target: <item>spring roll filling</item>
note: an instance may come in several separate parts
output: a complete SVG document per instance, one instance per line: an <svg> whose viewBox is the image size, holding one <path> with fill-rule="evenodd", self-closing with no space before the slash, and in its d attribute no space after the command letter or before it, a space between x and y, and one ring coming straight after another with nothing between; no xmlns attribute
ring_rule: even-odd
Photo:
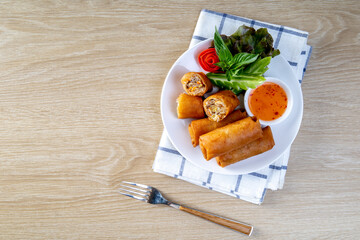
<svg viewBox="0 0 360 240"><path fill-rule="evenodd" d="M198 74L193 74L191 77L190 81L186 83L186 88L190 90L189 91L195 94L198 94L203 92L205 87L205 85L203 84L201 79Z"/></svg>
<svg viewBox="0 0 360 240"><path fill-rule="evenodd" d="M215 121L219 121L225 117L226 115L226 107L221 100L217 99L218 98L213 98L208 101L206 105L206 108L211 116L208 117Z"/></svg>

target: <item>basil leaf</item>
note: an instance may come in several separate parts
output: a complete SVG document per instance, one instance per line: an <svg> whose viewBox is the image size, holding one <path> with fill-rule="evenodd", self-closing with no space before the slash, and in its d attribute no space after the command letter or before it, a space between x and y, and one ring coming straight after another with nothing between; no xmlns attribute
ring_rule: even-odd
<svg viewBox="0 0 360 240"><path fill-rule="evenodd" d="M217 55L218 55L220 62L223 62L227 64L231 61L232 57L232 55L230 51L224 42L218 31L216 27L215 26L214 43L215 47ZM225 70L224 68L223 70Z"/></svg>
<svg viewBox="0 0 360 240"><path fill-rule="evenodd" d="M246 70L242 71L245 73L249 73L255 75L261 75L265 73L268 69L268 67L266 67L270 64L271 58L272 57L265 57L267 58L260 59L260 58L256 61L244 69Z"/></svg>
<svg viewBox="0 0 360 240"><path fill-rule="evenodd" d="M258 54L241 53L237 53L230 62L230 68L232 69L236 69L244 65L250 64L250 63L254 62L258 58Z"/></svg>
<svg viewBox="0 0 360 240"><path fill-rule="evenodd" d="M239 68L235 70L234 70L232 75L238 75L242 73L243 73L244 69L244 66L243 66Z"/></svg>
<svg viewBox="0 0 360 240"><path fill-rule="evenodd" d="M224 62L216 62L218 63L214 63L214 65L218 66L223 69L223 70L228 68L228 65Z"/></svg>

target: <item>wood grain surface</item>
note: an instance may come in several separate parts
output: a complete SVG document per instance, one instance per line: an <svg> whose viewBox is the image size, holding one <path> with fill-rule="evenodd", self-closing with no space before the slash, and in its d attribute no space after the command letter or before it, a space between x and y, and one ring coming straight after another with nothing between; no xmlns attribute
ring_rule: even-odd
<svg viewBox="0 0 360 240"><path fill-rule="evenodd" d="M73 1L2 1L0 5L0 239L247 239L246 236L172 208L144 204L117 194L116 189L122 180L134 181L156 186L169 198L187 206L255 225L252 239L360 239L360 147L360 109L360 5L359 1L225 1ZM151 168L163 128L160 115L160 97L163 81L172 64L188 47L199 13L204 8L293 27L309 32L309 44L314 47L302 86L304 98L304 114L301 129L292 147L284 190L268 191L263 204L259 206L153 172Z"/></svg>

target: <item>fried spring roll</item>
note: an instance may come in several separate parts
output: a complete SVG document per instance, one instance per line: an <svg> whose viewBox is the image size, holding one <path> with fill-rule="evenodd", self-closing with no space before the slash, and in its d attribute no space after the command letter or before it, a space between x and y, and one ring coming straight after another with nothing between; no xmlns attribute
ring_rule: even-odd
<svg viewBox="0 0 360 240"><path fill-rule="evenodd" d="M210 132L200 136L199 141L200 148L202 152L205 159L210 160L211 158L219 156L241 147L242 147L259 138L262 137L262 130L259 121L256 117L248 117L243 119L214 130Z"/></svg>
<svg viewBox="0 0 360 240"><path fill-rule="evenodd" d="M192 144L195 148L199 143L199 137L204 134L234 122L244 118L247 116L246 112L241 112L240 110L236 110L230 114L226 118L219 122L215 122L210 120L207 118L197 120L193 120L189 125L188 129L189 129L190 136L192 141Z"/></svg>
<svg viewBox="0 0 360 240"><path fill-rule="evenodd" d="M211 90L212 90L212 84L211 82L203 72L189 72L184 75L181 80L183 87L187 94L193 96L202 96L207 92Z"/></svg>
<svg viewBox="0 0 360 240"><path fill-rule="evenodd" d="M205 99L203 104L206 115L208 116L210 120L218 122L222 120L234 110L240 103L240 102L237 97L232 91L228 90L224 90L216 93L212 95Z"/></svg>
<svg viewBox="0 0 360 240"><path fill-rule="evenodd" d="M245 159L265 152L273 148L275 144L272 133L271 128L268 126L263 129L263 137L260 138L242 147L220 156L216 157L216 160L219 166L224 167L237 162Z"/></svg>
<svg viewBox="0 0 360 240"><path fill-rule="evenodd" d="M200 97L194 96L190 96L184 93L181 93L177 99L177 114L179 119L190 118L204 118L205 116L202 103L203 103L202 98Z"/></svg>

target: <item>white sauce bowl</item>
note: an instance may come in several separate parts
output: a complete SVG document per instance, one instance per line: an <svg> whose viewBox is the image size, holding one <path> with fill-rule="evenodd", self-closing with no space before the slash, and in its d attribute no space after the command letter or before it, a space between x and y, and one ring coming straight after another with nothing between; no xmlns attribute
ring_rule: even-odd
<svg viewBox="0 0 360 240"><path fill-rule="evenodd" d="M266 77L266 81L264 82L271 82L279 85L285 92L287 96L287 107L283 115L276 119L271 121L266 121L259 119L260 123L264 126L269 126L278 124L285 120L289 115L292 109L293 104L293 100L291 91L289 87L285 84L285 82L279 79L271 77ZM246 111L249 116L254 116L254 115L250 110L248 99L250 94L254 89L248 89L245 94L244 99L244 103Z"/></svg>

